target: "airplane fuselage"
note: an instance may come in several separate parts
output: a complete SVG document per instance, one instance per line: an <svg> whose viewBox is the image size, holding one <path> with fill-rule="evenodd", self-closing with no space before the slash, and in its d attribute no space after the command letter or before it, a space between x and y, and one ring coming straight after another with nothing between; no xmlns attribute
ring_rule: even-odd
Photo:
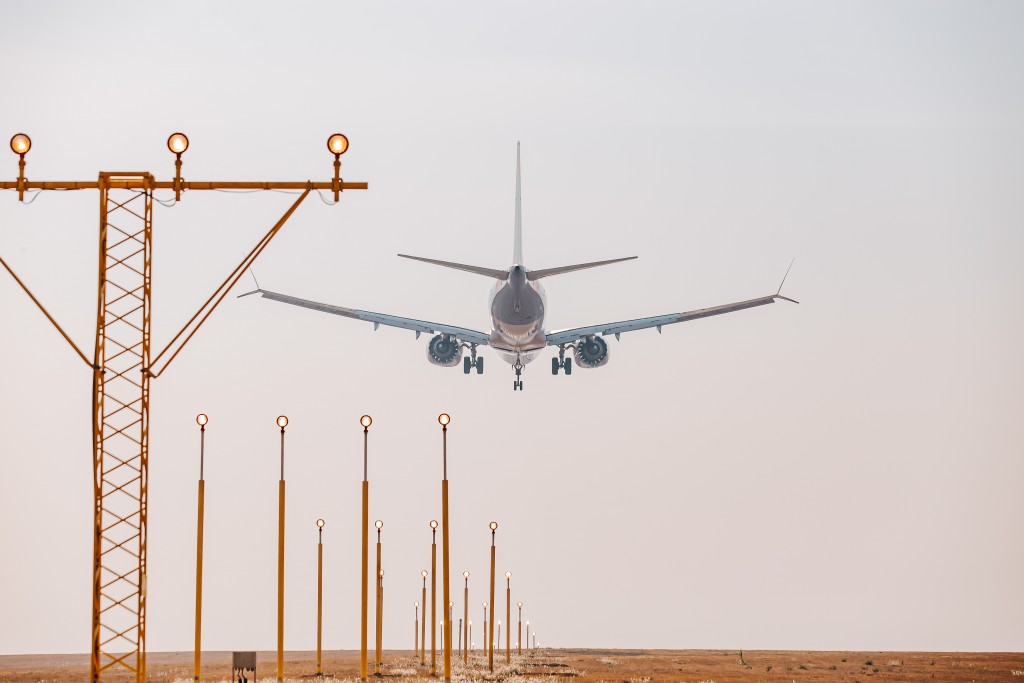
<svg viewBox="0 0 1024 683"><path fill-rule="evenodd" d="M527 364L547 345L543 328L546 306L546 295L540 282L527 279L527 270L518 264L509 268L508 279L496 281L490 296L490 308L492 328L490 345L498 351L502 358L511 364Z"/></svg>

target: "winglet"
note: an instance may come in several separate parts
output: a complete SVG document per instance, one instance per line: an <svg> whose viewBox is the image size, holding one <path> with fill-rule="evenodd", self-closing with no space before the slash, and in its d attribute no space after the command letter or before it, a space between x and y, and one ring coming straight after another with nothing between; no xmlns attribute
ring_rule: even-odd
<svg viewBox="0 0 1024 683"><path fill-rule="evenodd" d="M777 291L777 296L781 291L781 289L791 269L793 264L795 261L795 257L794 257L788 267L781 282Z"/></svg>
<svg viewBox="0 0 1024 683"><path fill-rule="evenodd" d="M781 295L781 288L782 288L795 260L795 256L791 261L783 278L778 288L776 293L775 298L779 298L793 303L799 304L799 302L795 300L785 296Z"/></svg>
<svg viewBox="0 0 1024 683"><path fill-rule="evenodd" d="M240 299L245 296L249 296L251 294L263 294L263 290L260 289L258 280L256 280L256 271L254 271L252 266L249 266L249 274L253 276L253 282L256 283L256 288L251 292L247 292L238 296L233 298Z"/></svg>

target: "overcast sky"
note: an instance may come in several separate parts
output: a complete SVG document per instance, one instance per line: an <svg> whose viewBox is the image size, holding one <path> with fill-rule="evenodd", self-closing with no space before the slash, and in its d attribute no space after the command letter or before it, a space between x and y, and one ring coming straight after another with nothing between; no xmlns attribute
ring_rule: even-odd
<svg viewBox="0 0 1024 683"><path fill-rule="evenodd" d="M1017 2L309 3L9 4L3 10L0 137L29 132L31 179L93 179L102 170L148 170L166 180L174 173L165 138L178 129L191 137L183 172L189 180L329 179L328 134L343 130L351 140L342 175L371 184L332 208L311 196L260 259L255 271L266 288L315 300L488 330L487 279L395 258L397 251L503 269L511 263L516 140L522 141L524 252L528 268L637 255L640 260L549 279L549 330L704 307L773 293L790 259L797 259L783 293L800 300L621 337L606 367L551 377L548 351L524 372L524 392L512 392L513 371L488 349L482 377L428 364L425 337L257 299L228 299L152 389L148 639L150 652L192 647L198 412L208 412L204 648L271 649L275 644L277 414L288 414L287 649L315 648L315 518L325 517L325 648L358 648L360 414L371 413L371 517L385 520L386 647L412 648L413 606L429 556L429 519L440 515L440 411L449 411L453 574L471 570L471 618L482 619L490 519L499 521L497 571L513 570L513 593L544 644L553 646L985 650L1020 650L1024 629L1021 479L1024 474L1024 268L1024 6ZM0 653L85 652L90 648L91 503L90 373L5 273L0 274L0 548ZM192 193L172 208L154 208L153 346L159 350L294 199L284 194ZM0 251L84 349L95 334L96 192L43 193L28 207L0 192ZM16 178L16 156L0 149L0 176Z"/></svg>

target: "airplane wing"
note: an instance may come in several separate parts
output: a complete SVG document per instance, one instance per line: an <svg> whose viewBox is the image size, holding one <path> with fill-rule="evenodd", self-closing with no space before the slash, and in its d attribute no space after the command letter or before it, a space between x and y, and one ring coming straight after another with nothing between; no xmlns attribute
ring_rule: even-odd
<svg viewBox="0 0 1024 683"><path fill-rule="evenodd" d="M439 333L452 335L460 340L477 344L488 345L490 336L484 333L454 326L412 319L316 302L260 289L242 295L238 298L258 293L264 298L314 310L373 323L375 331L381 324L383 325L415 331L418 338L421 333Z"/></svg>
<svg viewBox="0 0 1024 683"><path fill-rule="evenodd" d="M777 293L776 294L739 302L681 313L672 313L664 315L552 332L545 335L548 346L571 343L588 336L613 334L618 338L622 333L654 327L661 331L662 326L682 322L718 315L774 303L777 298L796 303L800 303Z"/></svg>

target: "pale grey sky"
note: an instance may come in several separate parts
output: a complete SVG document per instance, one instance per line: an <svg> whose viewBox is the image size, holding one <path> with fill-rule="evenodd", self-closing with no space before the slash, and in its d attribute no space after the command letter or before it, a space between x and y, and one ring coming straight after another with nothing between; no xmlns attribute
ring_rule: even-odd
<svg viewBox="0 0 1024 683"><path fill-rule="evenodd" d="M512 569L514 593L545 644L566 646L1018 650L1024 637L1024 551L1022 547L1024 280L1024 6L1014 2L745 2L286 4L239 2L151 5L16 4L4 7L1 135L32 134L27 174L34 179L92 179L101 170L145 169L167 179L174 172L165 137L179 128L192 138L183 173L190 179L327 179L332 167L323 141L337 129L351 137L343 175L372 184L334 208L308 200L257 264L261 285L298 296L476 328L487 327L487 280L395 258L396 251L503 268L511 259L515 142L523 141L524 257L531 268L639 254L639 261L550 279L548 326L561 328L702 307L773 292L790 258L798 259L784 291L799 301L622 337L605 368L552 378L546 354L524 372L525 391L512 393L512 371L489 351L483 377L427 364L424 338L250 298L228 300L153 389L148 642L150 651L191 649L198 411L209 413L204 646L213 649L271 649L275 639L277 414L290 415L286 648L315 646L315 518L326 517L325 646L358 647L359 414L372 413L371 516L385 520L386 647L409 647L419 570L429 563L429 518L439 515L439 411L451 412L452 572L471 571L472 619L482 618L490 519L499 520L498 570ZM5 274L0 277L0 388L0 652L83 652L89 648L91 533L90 374ZM155 209L154 336L162 345L292 200L286 195L191 193L176 207ZM85 348L94 334L96 194L45 193L28 207L0 192L0 251ZM0 150L2 176L15 178L16 158Z"/></svg>

